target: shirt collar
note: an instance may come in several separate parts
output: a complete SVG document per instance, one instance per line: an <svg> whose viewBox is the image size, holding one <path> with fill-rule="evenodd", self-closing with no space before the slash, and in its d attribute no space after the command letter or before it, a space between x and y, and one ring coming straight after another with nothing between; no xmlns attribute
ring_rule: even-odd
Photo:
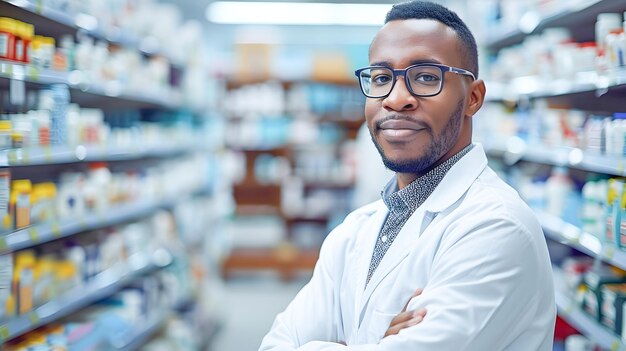
<svg viewBox="0 0 626 351"><path fill-rule="evenodd" d="M399 214L412 214L430 195L441 181L445 175L453 165L473 148L473 144L470 144L462 150L431 170L429 172L418 178L402 189L398 189L397 179L394 177L389 181L381 193L383 200L390 211Z"/></svg>

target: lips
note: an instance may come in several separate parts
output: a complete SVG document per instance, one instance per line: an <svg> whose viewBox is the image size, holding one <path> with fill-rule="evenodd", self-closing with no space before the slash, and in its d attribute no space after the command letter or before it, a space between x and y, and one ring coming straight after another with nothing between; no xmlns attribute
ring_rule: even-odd
<svg viewBox="0 0 626 351"><path fill-rule="evenodd" d="M401 119L388 119L377 124L379 131L383 138L389 142L405 142L412 139L422 131L427 128L421 123L409 120Z"/></svg>

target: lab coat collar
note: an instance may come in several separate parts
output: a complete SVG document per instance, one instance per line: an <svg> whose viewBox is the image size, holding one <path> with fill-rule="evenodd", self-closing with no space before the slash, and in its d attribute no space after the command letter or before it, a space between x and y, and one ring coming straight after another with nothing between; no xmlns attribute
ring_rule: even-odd
<svg viewBox="0 0 626 351"><path fill-rule="evenodd" d="M478 143L474 143L474 147L451 168L437 187L421 207L426 211L436 213L442 212L453 204L468 190L471 185L485 169L487 165L487 158L482 145Z"/></svg>

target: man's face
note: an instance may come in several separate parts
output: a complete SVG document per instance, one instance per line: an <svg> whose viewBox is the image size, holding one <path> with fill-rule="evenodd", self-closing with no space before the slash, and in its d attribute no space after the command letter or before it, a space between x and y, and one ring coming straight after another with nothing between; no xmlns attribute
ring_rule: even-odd
<svg viewBox="0 0 626 351"><path fill-rule="evenodd" d="M428 97L415 97L408 90L402 77L398 78L390 95L385 98L378 99L368 98L365 107L366 120L373 140L382 156L386 167L398 173L422 174L437 164L458 152L470 142L471 126L465 115L467 93L472 80L464 76L445 72L443 89L439 95ZM452 29L437 21L409 19L392 21L388 23L379 31L370 48L369 57L370 65L385 66L395 69L402 69L417 63L438 63L466 69L460 56L459 41L457 34Z"/></svg>

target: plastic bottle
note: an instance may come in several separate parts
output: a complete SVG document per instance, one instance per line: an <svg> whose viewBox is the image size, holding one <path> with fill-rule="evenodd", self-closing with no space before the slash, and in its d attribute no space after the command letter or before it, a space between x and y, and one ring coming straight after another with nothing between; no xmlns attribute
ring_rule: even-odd
<svg viewBox="0 0 626 351"><path fill-rule="evenodd" d="M40 305L48 301L54 297L54 278L55 274L54 270L55 266L55 257L49 254L47 254L38 258L35 267L35 280L33 294L33 299L35 306Z"/></svg>
<svg viewBox="0 0 626 351"><path fill-rule="evenodd" d="M614 155L621 157L626 156L626 113L622 112L623 113L614 113L613 128L613 141L612 150Z"/></svg>
<svg viewBox="0 0 626 351"><path fill-rule="evenodd" d="M626 187L625 185L622 189L621 205L620 214L619 228L620 238L620 247L625 248L626 248Z"/></svg>
<svg viewBox="0 0 626 351"><path fill-rule="evenodd" d="M619 235L620 232L619 227L620 219L621 195L623 192L624 185L622 181L614 178L609 180L607 192L606 209L604 217L606 231L605 242L614 244L619 248L621 239Z"/></svg>
<svg viewBox="0 0 626 351"><path fill-rule="evenodd" d="M597 15L597 20L595 26L595 35L597 46L602 52L606 52L606 38L609 33L613 30L620 29L622 25L620 15L619 13L601 13Z"/></svg>
<svg viewBox="0 0 626 351"><path fill-rule="evenodd" d="M11 60L15 60L15 40L16 24L14 19L5 17L0 17L0 59Z"/></svg>
<svg viewBox="0 0 626 351"><path fill-rule="evenodd" d="M581 335L576 334L568 336L565 340L565 351L591 351L593 350L591 342L585 337Z"/></svg>
<svg viewBox="0 0 626 351"><path fill-rule="evenodd" d="M604 222L602 219L605 213L604 206L606 195L606 190L605 181L589 179L584 185L582 189L583 200L582 211L582 227L583 231L594 235L600 239L604 239Z"/></svg>
<svg viewBox="0 0 626 351"><path fill-rule="evenodd" d="M84 188L85 179L83 173L73 172L68 172L61 175L58 190L58 194L56 198L56 203L57 213L59 218L66 218L78 216L83 216L85 211Z"/></svg>
<svg viewBox="0 0 626 351"><path fill-rule="evenodd" d="M10 253L6 254L0 255L0 321L4 320L9 314L7 310L7 303L11 295L11 291L13 271L13 255Z"/></svg>
<svg viewBox="0 0 626 351"><path fill-rule="evenodd" d="M608 68L615 70L625 65L624 60L624 52L626 49L626 36L622 27L617 29L611 30L606 39L606 53Z"/></svg>
<svg viewBox="0 0 626 351"><path fill-rule="evenodd" d="M14 21L15 25L14 38L15 38L14 43L15 47L14 48L14 55L13 59L19 62L23 62L24 44L22 35L24 22L16 20Z"/></svg>
<svg viewBox="0 0 626 351"><path fill-rule="evenodd" d="M59 51L65 58L66 63L67 67L66 67L68 71L72 71L76 69L75 58L75 44L72 36L68 35L61 36Z"/></svg>
<svg viewBox="0 0 626 351"><path fill-rule="evenodd" d="M30 61L30 54L31 42L33 38L34 34L34 26L31 24L19 21L15 21L16 25L16 29L15 50L14 57L15 61L27 63L31 62Z"/></svg>
<svg viewBox="0 0 626 351"><path fill-rule="evenodd" d="M31 222L34 223L42 222L51 220L55 218L54 209L55 209L56 191L56 186L53 182L37 183L33 186L32 199Z"/></svg>
<svg viewBox="0 0 626 351"><path fill-rule="evenodd" d="M111 173L107 167L106 163L99 162L89 164L89 171L87 177L85 189L85 199L88 209L101 213L105 211L109 208L109 198L110 192L108 191L111 183Z"/></svg>
<svg viewBox="0 0 626 351"><path fill-rule="evenodd" d="M67 125L67 107L69 103L69 90L67 86L63 84L56 84L51 86L53 105L51 116L50 141L51 145L67 145L68 136Z"/></svg>
<svg viewBox="0 0 626 351"><path fill-rule="evenodd" d="M17 299L17 309L19 314L23 314L33 309L33 295L35 279L34 277L34 273L36 261L33 251L29 250L25 250L16 254L15 259L15 263L13 279L13 290Z"/></svg>
<svg viewBox="0 0 626 351"><path fill-rule="evenodd" d="M12 183L12 187L10 201L10 207L12 211L12 214L15 225L15 229L19 229L30 225L30 213L31 199L32 185L30 180L26 179L14 180Z"/></svg>
<svg viewBox="0 0 626 351"><path fill-rule="evenodd" d="M12 135L12 127L11 120L7 118L8 119L0 119L0 150L5 149L11 148L12 146L11 133Z"/></svg>
<svg viewBox="0 0 626 351"><path fill-rule="evenodd" d="M552 169L551 175L546 182L546 208L547 212L560 217L563 215L567 200L570 196L570 194L573 190L573 184L567 173L567 168L558 166Z"/></svg>
<svg viewBox="0 0 626 351"><path fill-rule="evenodd" d="M5 168L6 169L0 169L0 227L1 231L7 231L12 229L12 224L10 208L10 194L11 174L9 169Z"/></svg>
<svg viewBox="0 0 626 351"><path fill-rule="evenodd" d="M71 264L74 268L74 274L73 278L67 273L65 278L71 281L70 286L83 286L87 279L89 274L87 264L87 254L85 248L81 246L74 242L68 242L67 247L65 251L65 255L68 262L71 262Z"/></svg>

